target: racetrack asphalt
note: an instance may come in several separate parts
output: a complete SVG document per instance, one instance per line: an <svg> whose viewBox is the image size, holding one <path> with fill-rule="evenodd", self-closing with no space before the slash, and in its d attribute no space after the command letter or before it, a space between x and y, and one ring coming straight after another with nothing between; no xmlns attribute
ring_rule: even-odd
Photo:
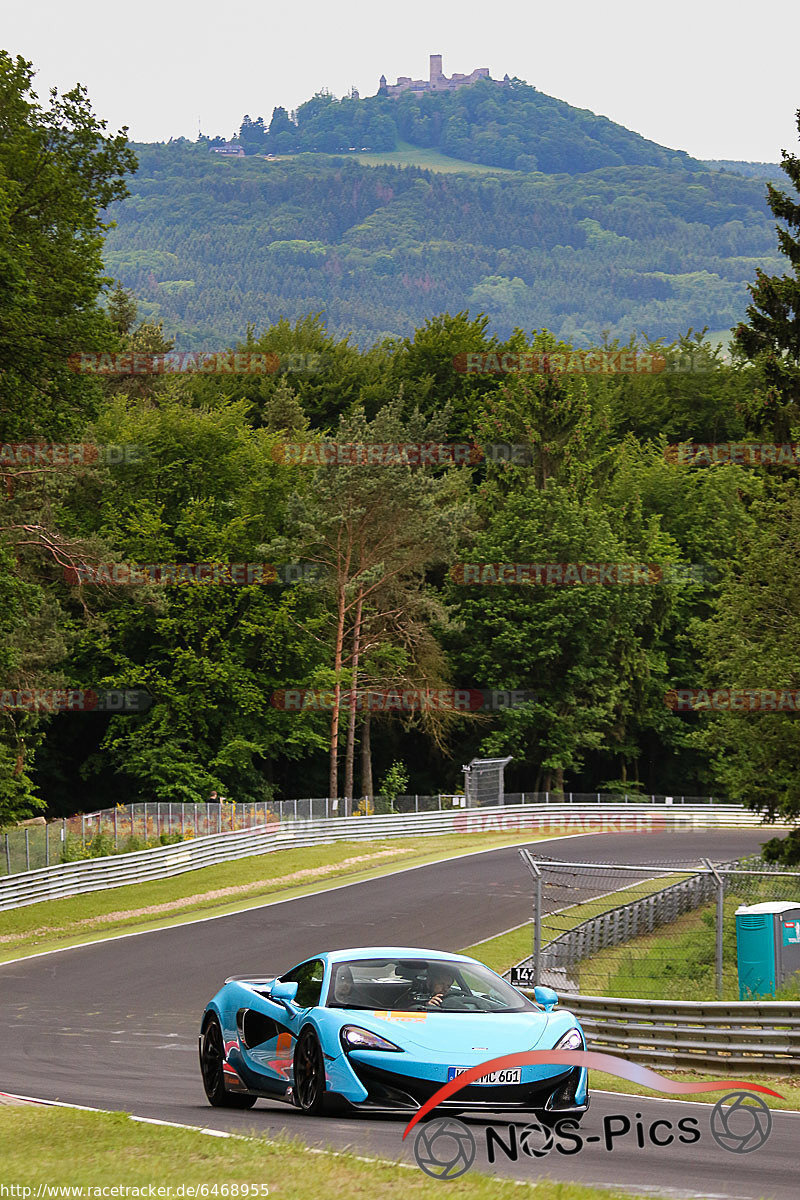
<svg viewBox="0 0 800 1200"><path fill-rule="evenodd" d="M234 914L74 948L0 965L0 1090L211 1128L271 1135L282 1131L315 1145L412 1162L413 1135L401 1142L405 1120L370 1117L307 1118L290 1108L262 1100L248 1112L211 1109L204 1099L197 1058L198 1023L205 1004L229 974L278 973L317 951L357 945L413 945L454 951L524 922L531 914L531 880L513 846L419 867ZM569 1156L554 1149L542 1159L521 1153L514 1163L501 1150L494 1165L487 1164L484 1119L465 1118L479 1145L475 1168L529 1180L544 1176L629 1189L632 1193L737 1200L797 1200L799 1115L773 1111L772 1135L762 1148L748 1155L724 1150L711 1139L708 1106L659 1099L596 1093L581 1132L598 1140ZM650 863L731 859L757 850L768 834L759 829L592 835L531 844L532 851L582 861ZM654 1145L647 1134L654 1120L676 1122L696 1115L701 1136L695 1144ZM606 1117L628 1116L632 1129L605 1146ZM659 1136L667 1139L670 1129L661 1125ZM645 1130L638 1146L637 1123Z"/></svg>

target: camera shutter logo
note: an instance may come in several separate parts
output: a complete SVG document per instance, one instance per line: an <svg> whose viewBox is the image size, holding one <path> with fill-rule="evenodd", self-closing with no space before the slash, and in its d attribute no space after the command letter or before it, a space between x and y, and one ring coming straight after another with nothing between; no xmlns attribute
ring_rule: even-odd
<svg viewBox="0 0 800 1200"><path fill-rule="evenodd" d="M522 1127L519 1134L519 1144L524 1153L530 1157L541 1158L546 1156L552 1148L554 1143L554 1130L535 1121Z"/></svg>
<svg viewBox="0 0 800 1200"><path fill-rule="evenodd" d="M749 1153L757 1150L767 1142L772 1128L771 1112L765 1102L753 1093L740 1091L727 1094L714 1105L710 1120L711 1133L718 1145L733 1153Z"/></svg>
<svg viewBox="0 0 800 1200"><path fill-rule="evenodd" d="M473 1135L466 1125L454 1118L439 1118L420 1126L414 1145L414 1155L417 1163L424 1172L436 1179L451 1180L460 1177L472 1166L476 1152L476 1143Z"/></svg>

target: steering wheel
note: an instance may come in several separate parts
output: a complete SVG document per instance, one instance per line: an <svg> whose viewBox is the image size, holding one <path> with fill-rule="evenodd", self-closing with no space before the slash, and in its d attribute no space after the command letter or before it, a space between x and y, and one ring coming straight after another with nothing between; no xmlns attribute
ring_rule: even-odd
<svg viewBox="0 0 800 1200"><path fill-rule="evenodd" d="M463 1008L471 1011L472 1010L481 1011L481 1006L478 1000L472 996L456 996L452 998L458 1001L458 1007L459 1009Z"/></svg>

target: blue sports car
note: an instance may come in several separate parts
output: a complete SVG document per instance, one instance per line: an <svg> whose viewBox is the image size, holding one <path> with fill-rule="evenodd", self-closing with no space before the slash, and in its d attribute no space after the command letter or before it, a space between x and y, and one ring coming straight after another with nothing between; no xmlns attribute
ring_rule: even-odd
<svg viewBox="0 0 800 1200"><path fill-rule="evenodd" d="M205 1091L211 1105L248 1108L260 1097L291 1103L309 1115L347 1109L412 1114L440 1088L465 1070L502 1055L539 1049L584 1050L584 1034L572 1013L556 1010L557 994L548 988L535 989L536 1003L471 957L422 949L368 947L324 953L310 958L278 977L237 977L229 979L204 1010L200 1038L200 1060ZM546 1120L569 1116L579 1120L589 1105L586 1069L546 1065L516 1067L491 1073L462 1089L441 1107L450 1111L533 1111Z"/></svg>

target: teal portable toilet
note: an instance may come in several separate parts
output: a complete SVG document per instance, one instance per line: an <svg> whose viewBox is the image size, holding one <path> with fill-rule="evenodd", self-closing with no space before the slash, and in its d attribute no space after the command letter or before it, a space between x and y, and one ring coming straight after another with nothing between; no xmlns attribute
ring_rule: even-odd
<svg viewBox="0 0 800 1200"><path fill-rule="evenodd" d="M777 901L740 906L736 911L737 959L740 1000L774 996L776 990L789 976L800 969L800 902Z"/></svg>

